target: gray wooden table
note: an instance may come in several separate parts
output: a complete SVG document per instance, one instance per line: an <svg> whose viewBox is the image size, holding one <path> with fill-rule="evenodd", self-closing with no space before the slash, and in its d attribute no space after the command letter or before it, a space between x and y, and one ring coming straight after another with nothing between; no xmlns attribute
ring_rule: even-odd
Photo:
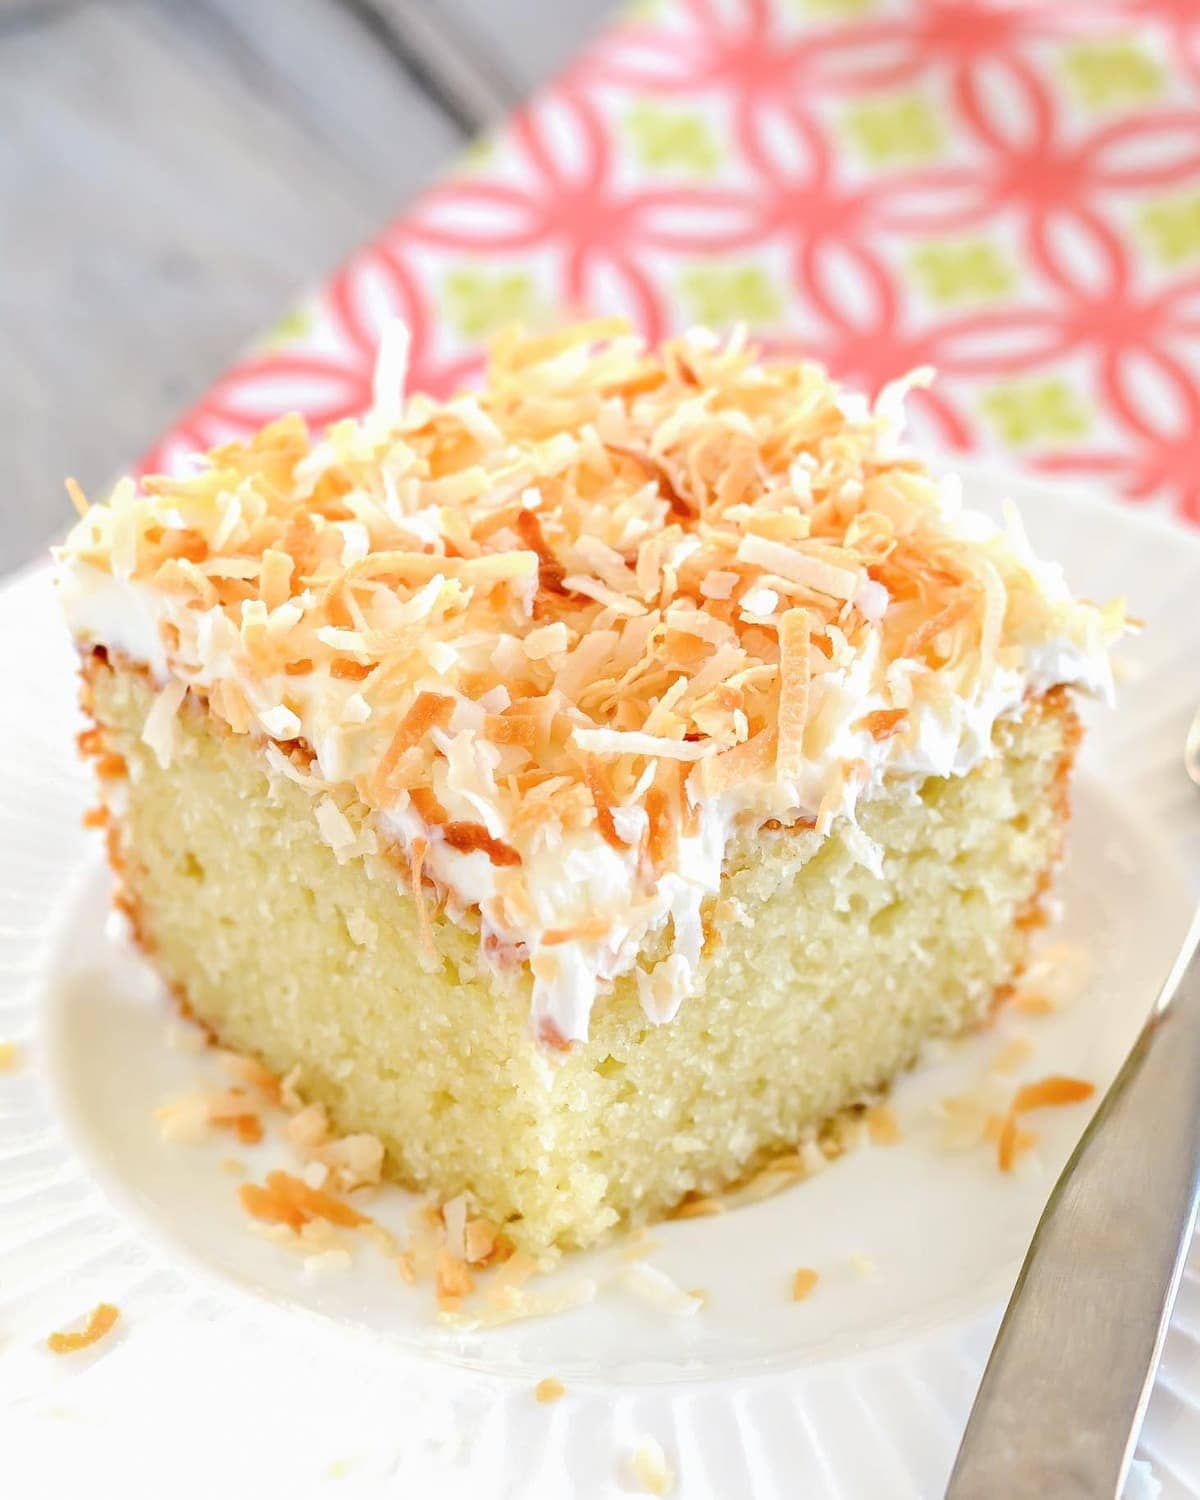
<svg viewBox="0 0 1200 1500"><path fill-rule="evenodd" d="M0 0L0 575L36 557L69 519L63 476L99 490L263 328L437 173L480 127L496 119L568 59L602 20L607 0L12 0Z"/></svg>

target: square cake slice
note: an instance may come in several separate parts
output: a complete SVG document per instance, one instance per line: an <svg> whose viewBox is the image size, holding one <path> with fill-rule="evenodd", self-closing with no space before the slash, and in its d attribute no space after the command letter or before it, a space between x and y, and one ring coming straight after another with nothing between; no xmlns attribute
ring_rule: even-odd
<svg viewBox="0 0 1200 1500"><path fill-rule="evenodd" d="M484 389L443 402L400 395L403 336L392 336L373 410L314 439L296 416L210 454L196 477L131 480L84 513L59 555L59 592L83 659L84 695L119 901L152 963L199 1020L325 1105L341 1129L378 1135L392 1176L446 1200L461 1194L523 1247L579 1246L729 1184L884 1088L930 1038L983 1023L1017 972L1063 843L1079 690L1105 695L1122 612L1075 601L1057 569L1034 558L1014 514L1003 529L962 507L956 482L936 478L898 446L895 389L870 408L810 365L762 363L740 340L697 331L653 353L622 327L605 323L496 342Z"/></svg>

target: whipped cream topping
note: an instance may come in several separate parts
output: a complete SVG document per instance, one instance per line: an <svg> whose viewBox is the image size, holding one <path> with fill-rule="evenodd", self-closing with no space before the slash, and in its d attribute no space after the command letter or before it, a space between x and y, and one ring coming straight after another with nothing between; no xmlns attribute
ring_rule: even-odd
<svg viewBox="0 0 1200 1500"><path fill-rule="evenodd" d="M608 325L501 348L486 392L441 405L399 397L403 341L388 341L375 411L312 444L296 419L274 426L246 448L221 450L198 479L121 485L106 506L90 507L59 554L59 595L74 637L143 664L163 688L145 737L166 764L183 684L237 731L263 737L271 767L311 790L318 827L340 859L395 846L417 891L429 890L453 920L478 929L482 959L505 981L531 974L533 1027L553 1047L585 1039L597 996L632 971L648 1018L667 1022L697 984L706 923L732 844L769 820L843 829L854 856L878 871L881 855L854 821L862 801L933 776L963 775L991 753L996 722L1055 685L1110 696L1109 645L1124 627L1121 610L1076 602L1058 568L1034 556L1014 510L1001 527L963 506L957 480L931 478L898 449L897 389L868 411L809 366L758 366L740 344L697 331L656 357Z"/></svg>

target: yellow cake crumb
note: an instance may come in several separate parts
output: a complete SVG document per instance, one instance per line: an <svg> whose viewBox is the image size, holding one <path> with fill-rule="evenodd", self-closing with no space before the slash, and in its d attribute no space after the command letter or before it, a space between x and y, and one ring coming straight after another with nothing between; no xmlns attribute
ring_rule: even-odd
<svg viewBox="0 0 1200 1500"><path fill-rule="evenodd" d="M535 1399L540 1404L550 1404L558 1401L566 1394L566 1389L561 1380L556 1377L547 1377L538 1382L535 1388Z"/></svg>

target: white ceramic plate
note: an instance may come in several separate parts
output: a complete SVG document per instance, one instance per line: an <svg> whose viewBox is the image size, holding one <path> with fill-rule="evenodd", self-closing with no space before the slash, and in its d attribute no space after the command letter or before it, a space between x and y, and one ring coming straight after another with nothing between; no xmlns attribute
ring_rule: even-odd
<svg viewBox="0 0 1200 1500"><path fill-rule="evenodd" d="M1023 1076L1061 1070L1107 1083L1134 1036L1184 930L1200 873L1200 798L1181 773L1182 733L1200 693L1200 541L1164 523L1037 483L973 474L971 496L985 507L1013 494L1040 549L1066 560L1073 584L1095 598L1125 591L1148 629L1127 647L1119 713L1094 712L1082 765L1060 938L1088 951L1085 994L1062 1014L1030 1022L1014 1015L903 1081L893 1095L903 1143L860 1150L800 1188L726 1216L661 1226L652 1262L710 1297L700 1316L674 1320L612 1287L577 1312L488 1332L454 1333L433 1321L427 1288L408 1289L364 1246L349 1274L313 1277L290 1255L251 1235L219 1159L229 1148L168 1146L150 1121L152 1108L211 1069L210 1062L165 1046L169 1010L146 972L102 937L108 885L91 838L78 825L89 791L73 756L72 660L43 570L0 590L0 1037L22 1041L28 1065L0 1082L0 1413L4 1444L64 1476L93 1471L104 1454L136 1495L168 1482L176 1494L210 1494L236 1473L235 1493L372 1493L398 1484L414 1495L614 1495L626 1492L621 1461L645 1434L664 1444L683 1496L932 1497L940 1493L1004 1299L1047 1192L1086 1119L1086 1108L1039 1116L1042 1144L1017 1175L1001 1177L986 1150L952 1155L937 1143L930 1103L971 1086L1008 1036L1023 1030L1036 1044ZM1200 1493L1200 1270L1186 1281L1142 1445L1170 1496ZM122 1306L121 1335L91 1356L56 1362L40 1339L103 1298ZM561 1279L612 1276L620 1249L570 1261ZM791 1271L803 1263L821 1271L817 1294L800 1306L788 1300ZM569 1395L553 1408L536 1406L530 1389L548 1373L563 1379ZM388 1190L376 1211L402 1224L406 1195ZM257 1170L279 1153L268 1143L244 1155ZM54 1442L68 1421L88 1430L85 1442Z"/></svg>

